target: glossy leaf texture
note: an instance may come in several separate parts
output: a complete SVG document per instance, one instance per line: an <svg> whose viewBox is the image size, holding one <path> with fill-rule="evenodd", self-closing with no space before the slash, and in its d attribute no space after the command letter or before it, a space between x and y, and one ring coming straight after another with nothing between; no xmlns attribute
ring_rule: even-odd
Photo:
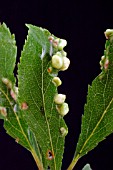
<svg viewBox="0 0 113 170"><path fill-rule="evenodd" d="M84 109L84 114L82 117L82 121L81 132L77 146L75 156L74 160L75 159L77 159L88 153L91 150L97 146L99 142L100 142L113 132L113 35L111 35L106 42L105 46L104 57L101 58L101 67L102 71L100 75L96 77L92 83L92 85L88 87L88 91L87 102Z"/></svg>
<svg viewBox="0 0 113 170"><path fill-rule="evenodd" d="M53 48L52 50L51 44L48 38L51 34L45 29L34 26L28 24L27 26L29 29L27 39L25 43L18 67L18 86L19 90L18 99L20 107L22 111L22 114L27 122L28 125L34 136L39 147L39 151L41 155L40 161L42 161L44 169L58 170L61 169L62 160L64 149L64 141L65 137L61 135L60 128L62 127L67 128L64 121L62 116L59 115L56 109L56 106L54 102L54 97L57 92L57 88L52 81L53 77L57 75L58 71L53 74L48 73L48 69L51 64L51 52L55 53Z"/></svg>

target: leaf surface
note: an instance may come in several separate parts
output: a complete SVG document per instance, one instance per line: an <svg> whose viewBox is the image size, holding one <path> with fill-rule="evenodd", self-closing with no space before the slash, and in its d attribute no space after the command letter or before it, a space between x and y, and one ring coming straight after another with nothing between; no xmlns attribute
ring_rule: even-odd
<svg viewBox="0 0 113 170"><path fill-rule="evenodd" d="M5 24L2 24L0 27L0 118L3 119L4 119L4 127L6 131L9 135L15 139L15 141L23 146L32 153L32 154L36 159L37 155L38 157L37 161L41 160L40 152L39 151L39 147L34 136L32 131L29 129L25 119L24 119L22 114L20 113L22 112L19 106L17 99L13 97L16 95L15 86L15 80L13 72L15 66L17 50L15 43L15 38L13 34L12 36L9 30ZM32 139L31 137L32 135Z"/></svg>
<svg viewBox="0 0 113 170"><path fill-rule="evenodd" d="M18 113L14 111L14 107L17 107L16 101L11 97L11 90L14 90L15 84L15 80L13 72L15 66L17 50L15 43L15 38L13 34L12 36L9 30L5 24L2 24L0 27L0 108L2 108L2 107L6 109L6 116L4 116L1 114L0 113L0 118L4 119L4 128L5 128L7 133L14 138L18 142L23 146L30 150L30 148L28 140L26 134L27 136L27 126L25 122L22 118L19 118L20 113ZM3 78L7 79L11 84L10 87L3 83Z"/></svg>
<svg viewBox="0 0 113 170"><path fill-rule="evenodd" d="M91 150L97 146L100 141L104 140L107 136L113 132L113 36L111 36L106 42L104 54L105 58L102 68L102 73L98 76L95 79L92 83L92 85L88 87L88 89L87 104L85 105L84 114L82 118L81 134L80 135L76 150L75 157L81 157Z"/></svg>
<svg viewBox="0 0 113 170"><path fill-rule="evenodd" d="M64 148L64 137L62 137L60 130L61 126L67 128L63 119L58 113L56 109L56 107L54 103L54 97L57 92L57 90L56 86L52 83L53 75L52 75L48 73L48 69L51 63L51 57L50 55L51 45L48 39L48 38L51 34L46 30L35 26L29 25L26 26L29 28L28 35L21 57L20 61L18 74L19 82L18 86L19 88L19 93L18 98L20 105L21 108L24 102L28 107L27 109L23 110L23 114L27 122L30 129L33 133L39 146L42 157L42 158L44 165L44 169L58 170L61 169L61 165L63 152Z"/></svg>

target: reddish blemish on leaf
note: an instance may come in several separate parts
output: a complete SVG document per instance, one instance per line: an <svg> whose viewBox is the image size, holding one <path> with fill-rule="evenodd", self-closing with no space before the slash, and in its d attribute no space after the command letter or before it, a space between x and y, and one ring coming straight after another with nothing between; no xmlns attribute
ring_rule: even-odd
<svg viewBox="0 0 113 170"><path fill-rule="evenodd" d="M58 46L58 41L53 40L55 41L53 41L53 46L56 47Z"/></svg>
<svg viewBox="0 0 113 170"><path fill-rule="evenodd" d="M26 102L23 102L21 105L21 109L23 110L27 110L28 108L28 106Z"/></svg>
<svg viewBox="0 0 113 170"><path fill-rule="evenodd" d="M16 101L17 97L17 96L13 90L10 90L10 94L12 98Z"/></svg>
<svg viewBox="0 0 113 170"><path fill-rule="evenodd" d="M54 38L51 36L48 37L48 38L50 42L52 42Z"/></svg>
<svg viewBox="0 0 113 170"><path fill-rule="evenodd" d="M10 80L6 78L2 78L2 82L7 86L7 88L11 89L12 88L12 84Z"/></svg>
<svg viewBox="0 0 113 170"><path fill-rule="evenodd" d="M6 117L7 115L7 111L5 107L0 107L0 111L2 115Z"/></svg>
<svg viewBox="0 0 113 170"><path fill-rule="evenodd" d="M48 73L51 73L52 72L52 68L50 67L47 69Z"/></svg>
<svg viewBox="0 0 113 170"><path fill-rule="evenodd" d="M109 60L107 58L104 64L104 69L107 70L109 65Z"/></svg>
<svg viewBox="0 0 113 170"><path fill-rule="evenodd" d="M52 160L54 157L54 155L52 151L50 150L48 150L47 153L47 158L48 160Z"/></svg>

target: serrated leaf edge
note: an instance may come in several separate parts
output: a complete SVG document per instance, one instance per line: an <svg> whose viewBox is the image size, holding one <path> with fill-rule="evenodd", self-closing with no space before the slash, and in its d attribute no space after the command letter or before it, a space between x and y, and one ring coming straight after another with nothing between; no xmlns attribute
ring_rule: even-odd
<svg viewBox="0 0 113 170"><path fill-rule="evenodd" d="M35 151L32 147L28 139L27 138L26 134L25 134L20 122L18 115L17 116L16 111L15 113L11 104L10 100L5 92L0 88L0 90L6 98L9 103L13 113L14 113L15 116L19 126L20 126L21 132L25 138L27 143L28 143L29 146L31 150L29 150L34 158L37 164L40 169L41 170L43 170L43 166L38 157ZM10 121L10 123L13 128L15 128L11 123ZM6 117L6 121L9 121L7 118ZM17 129L16 129L17 131L19 130Z"/></svg>

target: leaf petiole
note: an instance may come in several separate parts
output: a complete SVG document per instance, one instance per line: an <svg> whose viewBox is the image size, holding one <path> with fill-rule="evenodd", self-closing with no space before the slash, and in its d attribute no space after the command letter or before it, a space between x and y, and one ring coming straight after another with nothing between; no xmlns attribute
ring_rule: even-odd
<svg viewBox="0 0 113 170"><path fill-rule="evenodd" d="M44 170L43 165L40 161L35 151L33 150L31 150L32 155L34 159L39 170Z"/></svg>
<svg viewBox="0 0 113 170"><path fill-rule="evenodd" d="M80 158L80 157L79 153L72 161L67 170L72 170Z"/></svg>

